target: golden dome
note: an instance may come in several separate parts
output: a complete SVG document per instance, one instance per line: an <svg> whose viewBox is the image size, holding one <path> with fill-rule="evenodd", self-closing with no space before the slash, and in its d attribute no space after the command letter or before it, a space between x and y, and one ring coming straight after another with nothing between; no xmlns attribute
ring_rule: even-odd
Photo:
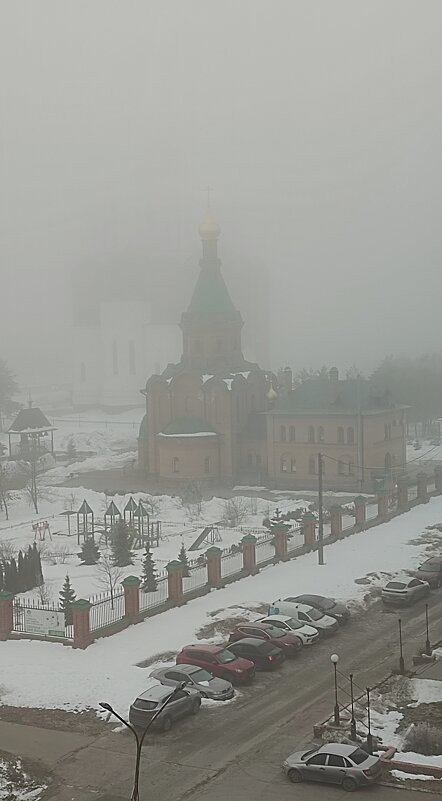
<svg viewBox="0 0 442 801"><path fill-rule="evenodd" d="M216 221L215 221L210 212L208 212L205 218L199 227L199 234L203 240L216 240L220 233L220 227Z"/></svg>

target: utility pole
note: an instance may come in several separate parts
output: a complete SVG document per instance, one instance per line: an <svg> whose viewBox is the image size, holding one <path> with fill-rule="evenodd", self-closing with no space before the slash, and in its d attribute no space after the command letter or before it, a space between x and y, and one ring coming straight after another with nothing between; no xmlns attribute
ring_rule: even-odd
<svg viewBox="0 0 442 801"><path fill-rule="evenodd" d="M323 467L322 454L318 452L318 508L319 506L318 515L318 565L324 565L323 542Z"/></svg>

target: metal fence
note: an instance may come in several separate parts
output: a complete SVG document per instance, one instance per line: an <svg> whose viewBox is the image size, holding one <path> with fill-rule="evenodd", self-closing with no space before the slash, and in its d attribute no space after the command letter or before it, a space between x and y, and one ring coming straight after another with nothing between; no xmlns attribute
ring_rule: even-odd
<svg viewBox="0 0 442 801"><path fill-rule="evenodd" d="M90 610L90 631L92 632L104 628L117 622L125 617L125 596L123 591L122 593L114 594L112 599L109 595L102 600L92 603Z"/></svg>
<svg viewBox="0 0 442 801"><path fill-rule="evenodd" d="M292 552L301 547L304 543L304 538L301 529L298 529L288 535L287 548L288 553Z"/></svg>
<svg viewBox="0 0 442 801"><path fill-rule="evenodd" d="M376 518L378 515L378 507L377 503L371 503L366 505L366 519L369 520Z"/></svg>
<svg viewBox="0 0 442 801"><path fill-rule="evenodd" d="M240 573L243 568L243 559L242 552L238 552L233 554L229 553L222 556L221 561L221 576L224 577L232 575L236 573Z"/></svg>
<svg viewBox="0 0 442 801"><path fill-rule="evenodd" d="M275 549L273 543L272 538L268 539L258 540L256 543L256 563L259 564L273 559L275 555Z"/></svg>
<svg viewBox="0 0 442 801"><path fill-rule="evenodd" d="M411 501L416 499L417 497L418 492L417 485L412 486L408 487L408 500Z"/></svg>
<svg viewBox="0 0 442 801"><path fill-rule="evenodd" d="M13 631L40 636L57 637L61 639L73 639L73 624L65 626L65 614L63 610L54 604L43 604L36 601L23 602L17 598L13 601Z"/></svg>
<svg viewBox="0 0 442 801"><path fill-rule="evenodd" d="M148 609L154 608L163 604L168 600L168 582L167 577L158 579L157 584L157 590L153 592L145 592L141 590L139 594L139 607L140 611L144 611Z"/></svg>
<svg viewBox="0 0 442 801"><path fill-rule="evenodd" d="M207 571L207 567L205 566L197 567L190 568L189 573L189 577L183 577L183 593L185 594L191 592L196 589L206 585L208 580Z"/></svg>

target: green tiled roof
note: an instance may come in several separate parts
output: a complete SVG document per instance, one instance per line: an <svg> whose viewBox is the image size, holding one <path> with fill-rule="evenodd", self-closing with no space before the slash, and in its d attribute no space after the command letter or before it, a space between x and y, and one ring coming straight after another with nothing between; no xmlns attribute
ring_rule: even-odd
<svg viewBox="0 0 442 801"><path fill-rule="evenodd" d="M377 393L367 380L346 379L338 381L337 396L335 403L331 402L331 387L329 379L315 378L306 381L295 389L287 396L281 397L276 403L276 409L282 411L294 411L323 412L328 413L361 410L381 410L397 407L387 393Z"/></svg>
<svg viewBox="0 0 442 801"><path fill-rule="evenodd" d="M237 313L231 299L219 267L207 268L203 267L200 272L187 313L206 314L228 314Z"/></svg>
<svg viewBox="0 0 442 801"><path fill-rule="evenodd" d="M210 432L217 433L210 423L207 422L202 418L195 416L191 416L187 417L179 417L174 419L165 427L161 433L167 435L175 435L184 434L188 435L206 432Z"/></svg>

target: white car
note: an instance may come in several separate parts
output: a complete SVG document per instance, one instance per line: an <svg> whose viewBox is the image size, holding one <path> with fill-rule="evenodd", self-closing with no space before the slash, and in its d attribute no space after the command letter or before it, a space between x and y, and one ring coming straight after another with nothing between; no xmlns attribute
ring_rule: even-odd
<svg viewBox="0 0 442 801"><path fill-rule="evenodd" d="M303 645L310 645L318 641L319 635L317 629L312 626L303 623L298 619L285 615L271 615L267 617L261 618L259 622L268 623L286 632L293 633L300 639Z"/></svg>
<svg viewBox="0 0 442 801"><path fill-rule="evenodd" d="M284 615L292 617L299 621L317 629L320 635L324 636L336 633L339 627L337 621L333 618L322 613L318 610L305 604L291 602L283 599L279 599L271 604L269 611L269 616L278 615Z"/></svg>

